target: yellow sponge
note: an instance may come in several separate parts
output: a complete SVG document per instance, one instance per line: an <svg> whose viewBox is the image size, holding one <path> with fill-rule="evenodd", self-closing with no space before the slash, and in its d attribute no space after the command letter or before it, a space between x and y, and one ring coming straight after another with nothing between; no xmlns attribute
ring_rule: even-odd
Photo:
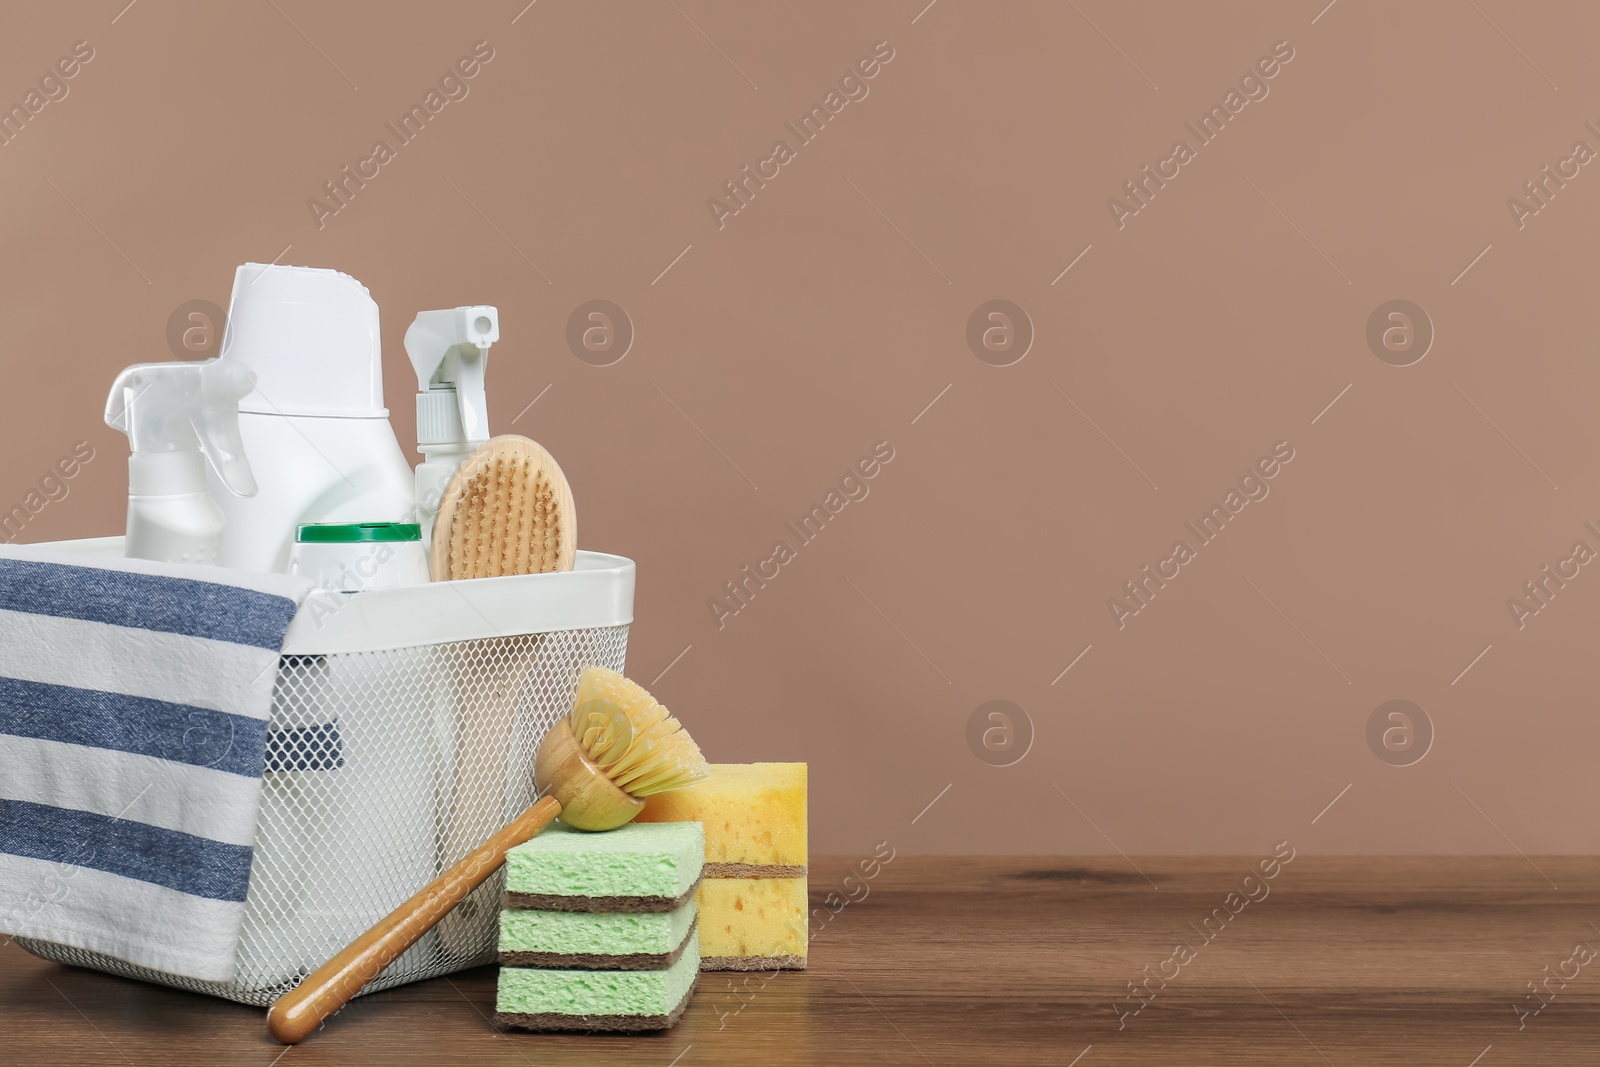
<svg viewBox="0 0 1600 1067"><path fill-rule="evenodd" d="M803 763L759 763L751 764L712 764L710 778L688 788L648 797L638 822L698 821L704 825L706 844L706 877L795 877L807 874L807 765Z"/></svg>
<svg viewBox="0 0 1600 1067"><path fill-rule="evenodd" d="M701 970L747 970L804 969L807 961L807 878L706 878L697 893Z"/></svg>

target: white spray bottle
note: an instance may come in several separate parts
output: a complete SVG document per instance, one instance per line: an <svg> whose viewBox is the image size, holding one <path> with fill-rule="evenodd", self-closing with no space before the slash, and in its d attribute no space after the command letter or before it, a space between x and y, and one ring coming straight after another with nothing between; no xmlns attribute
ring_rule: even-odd
<svg viewBox="0 0 1600 1067"><path fill-rule="evenodd" d="M418 450L425 456L415 473L416 508L425 548L431 545L433 527L445 487L467 454L490 438L484 380L489 349L499 338L498 313L494 306L467 306L419 312L405 335L404 344L418 378L417 419Z"/></svg>
<svg viewBox="0 0 1600 1067"><path fill-rule="evenodd" d="M255 387L255 375L247 365L215 360L132 365L120 373L107 399L106 424L128 435L131 449L125 556L163 562L216 564L225 524L223 511L207 491L207 459L219 482L239 498L256 495L257 486L245 453L238 422L239 401Z"/></svg>

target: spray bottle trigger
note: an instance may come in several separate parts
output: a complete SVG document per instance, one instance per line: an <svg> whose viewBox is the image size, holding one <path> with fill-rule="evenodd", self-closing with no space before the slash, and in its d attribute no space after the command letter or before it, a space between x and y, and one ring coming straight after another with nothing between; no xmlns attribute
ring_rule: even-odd
<svg viewBox="0 0 1600 1067"><path fill-rule="evenodd" d="M488 438L485 383L486 377L487 345L470 347L465 345L459 348L455 379L463 430L468 442Z"/></svg>
<svg viewBox="0 0 1600 1067"><path fill-rule="evenodd" d="M202 451L215 472L232 493L241 497L252 497L259 491L246 454L239 426L238 411L240 400L255 389L256 373L244 363L233 360L212 360L200 368L200 399L192 415L194 430Z"/></svg>

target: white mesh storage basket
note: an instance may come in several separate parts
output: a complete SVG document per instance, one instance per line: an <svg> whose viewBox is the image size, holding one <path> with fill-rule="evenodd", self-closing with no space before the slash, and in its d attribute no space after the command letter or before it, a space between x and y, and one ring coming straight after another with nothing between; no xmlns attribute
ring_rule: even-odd
<svg viewBox="0 0 1600 1067"><path fill-rule="evenodd" d="M275 689L257 837L235 980L225 983L197 981L140 968L108 956L21 938L17 944L43 958L262 1006L268 1005L534 801L533 755L548 728L570 710L580 670L593 664L623 671L633 598L634 564L621 557L581 551L573 572L486 579L350 594L314 591L289 629ZM503 877L498 874L362 990L372 992L494 961Z"/></svg>

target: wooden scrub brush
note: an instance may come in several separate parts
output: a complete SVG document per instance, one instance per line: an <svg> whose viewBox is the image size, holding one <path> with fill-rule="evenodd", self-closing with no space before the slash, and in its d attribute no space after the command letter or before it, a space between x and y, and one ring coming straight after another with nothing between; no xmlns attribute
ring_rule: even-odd
<svg viewBox="0 0 1600 1067"><path fill-rule="evenodd" d="M432 572L436 581L572 570L574 565L577 539L575 508L570 486L554 458L541 445L523 436L497 436L470 453L447 485L438 510L432 542Z"/></svg>
<svg viewBox="0 0 1600 1067"><path fill-rule="evenodd" d="M530 808L278 1000L269 1013L269 1031L279 1041L291 1045L304 1039L434 926L504 863L506 851L536 835L557 816L576 829L596 831L614 829L632 820L644 808L642 797L691 785L707 777L710 771L699 749L677 720L641 687L607 668L591 667L582 672L573 711L550 730L537 751L535 777L541 798Z"/></svg>

